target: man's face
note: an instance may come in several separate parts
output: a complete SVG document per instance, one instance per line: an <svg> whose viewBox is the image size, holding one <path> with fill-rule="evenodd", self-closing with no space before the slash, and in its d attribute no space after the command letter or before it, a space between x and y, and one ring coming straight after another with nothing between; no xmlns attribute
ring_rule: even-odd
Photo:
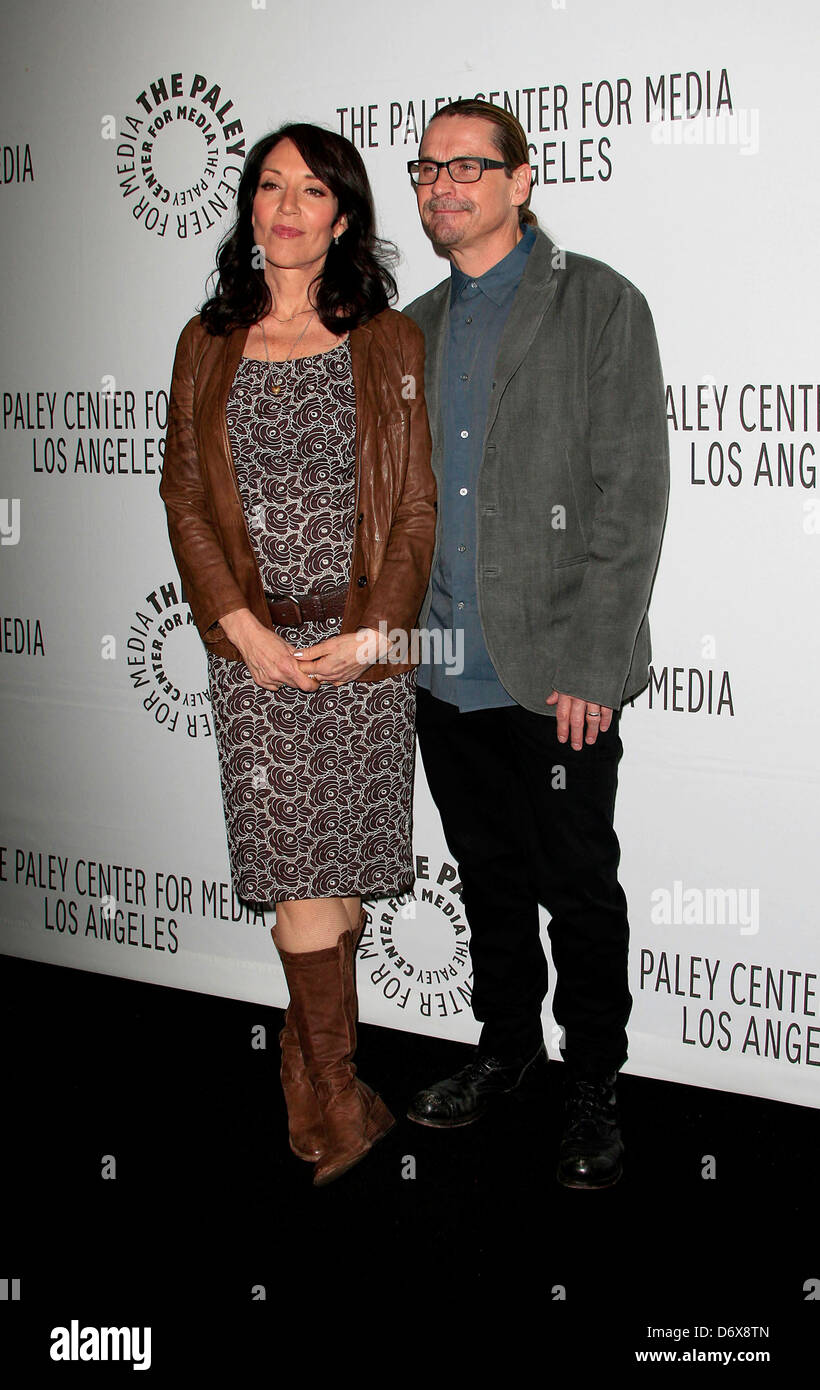
<svg viewBox="0 0 820 1390"><path fill-rule="evenodd" d="M507 226L518 229L518 207L525 201L530 179L530 166L521 166L511 178L505 169L485 170L477 182L467 184L454 182L446 169L442 169L435 184L417 186L417 196L420 215L426 233L434 243L445 249L474 249L495 236ZM481 156L498 160L501 156L492 139L493 125L482 117L458 116L434 118L424 133L418 157L444 161L461 156Z"/></svg>

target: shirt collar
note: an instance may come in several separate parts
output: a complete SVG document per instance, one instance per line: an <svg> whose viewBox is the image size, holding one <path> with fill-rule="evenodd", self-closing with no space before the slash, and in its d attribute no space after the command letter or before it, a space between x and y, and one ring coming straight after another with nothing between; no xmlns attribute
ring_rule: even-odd
<svg viewBox="0 0 820 1390"><path fill-rule="evenodd" d="M481 276L472 278L451 263L451 287L450 304L454 304L467 288L480 290L499 308L506 300L510 290L519 283L528 256L536 240L534 227L528 225L524 229L523 236L510 252Z"/></svg>

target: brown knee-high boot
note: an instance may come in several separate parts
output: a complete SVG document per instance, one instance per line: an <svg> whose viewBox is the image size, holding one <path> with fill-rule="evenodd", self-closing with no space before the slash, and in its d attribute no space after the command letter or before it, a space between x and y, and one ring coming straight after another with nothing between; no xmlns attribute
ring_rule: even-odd
<svg viewBox="0 0 820 1390"><path fill-rule="evenodd" d="M289 1002L279 1039L281 1050L281 1065L280 1076L287 1107L290 1147L295 1155L306 1161L315 1163L320 1158L324 1144L323 1125L315 1093L306 1071L298 1034L294 1021L292 1006ZM353 952L355 953L366 922L366 913L362 909L357 926L353 931ZM275 929L271 929L271 936L276 946Z"/></svg>
<svg viewBox="0 0 820 1390"><path fill-rule="evenodd" d="M279 949L289 987L293 1016L309 1080L315 1093L323 1128L322 1152L315 1166L314 1185L322 1185L341 1175L366 1155L374 1143L391 1129L396 1122L381 1099L357 1077L353 1057L356 1045L356 994L353 970L353 933L349 930L343 932L333 948L296 954Z"/></svg>

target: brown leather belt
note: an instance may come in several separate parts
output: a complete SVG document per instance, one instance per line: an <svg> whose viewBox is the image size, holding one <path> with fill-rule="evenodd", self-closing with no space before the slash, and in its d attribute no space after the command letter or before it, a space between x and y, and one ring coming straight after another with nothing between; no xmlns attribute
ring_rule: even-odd
<svg viewBox="0 0 820 1390"><path fill-rule="evenodd" d="M344 587L336 590L310 593L306 595L296 596L276 595L265 592L265 596L272 621L275 625L290 628L299 627L308 622L317 622L342 616L347 599L348 589Z"/></svg>

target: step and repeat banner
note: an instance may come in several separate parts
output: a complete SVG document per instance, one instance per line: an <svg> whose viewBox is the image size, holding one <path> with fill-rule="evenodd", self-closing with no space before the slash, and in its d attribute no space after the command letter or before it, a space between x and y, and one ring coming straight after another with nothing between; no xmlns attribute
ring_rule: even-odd
<svg viewBox="0 0 820 1390"><path fill-rule="evenodd" d="M818 759L817 749L820 377L817 349L816 8L807 0L772 5L644 0L522 0L511 8L476 0L467 21L458 7L363 0L285 6L274 0L12 2L5 8L0 138L3 263L0 712L4 778L0 851L0 927L5 954L281 1006L287 995L265 916L239 903L231 892L205 656L172 560L159 491L173 349L182 326L202 302L217 244L231 220L243 156L258 137L288 119L313 121L346 134L360 147L375 189L381 232L399 245L402 304L448 274L421 231L405 167L431 114L450 98L478 95L515 111L529 134L538 220L559 245L609 262L645 292L655 317L666 381L673 472L668 524L652 605L653 659L650 686L622 716L623 760L617 819L632 928L631 1072L808 1104L820 1105L820 1010L817 871ZM416 891L413 900L372 903L358 967L363 1020L471 1042L469 935L456 872L420 771L416 791ZM543 1022L551 1055L559 1055L548 999Z"/></svg>

